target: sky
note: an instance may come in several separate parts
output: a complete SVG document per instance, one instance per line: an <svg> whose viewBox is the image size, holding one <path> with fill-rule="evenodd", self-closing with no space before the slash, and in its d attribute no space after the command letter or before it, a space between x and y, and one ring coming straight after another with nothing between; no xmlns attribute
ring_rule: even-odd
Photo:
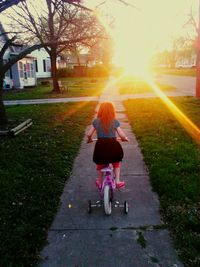
<svg viewBox="0 0 200 267"><path fill-rule="evenodd" d="M191 7L196 18L198 17L198 0L124 0L134 5L136 8L124 5L117 0L81 0L84 5L93 9L99 4L103 2L107 2L100 6L100 10L99 17L100 19L106 27L114 41L115 46L114 49L115 53L114 54L113 63L124 66L128 68L136 66L137 68L146 66L152 55L157 51L161 51L165 49L170 49L171 43L173 37L182 35L188 31L192 31L191 29L183 27L188 18ZM115 19L114 28L110 29L108 26L108 19L106 19L112 17ZM35 3L40 1L34 0Z"/></svg>
<svg viewBox="0 0 200 267"><path fill-rule="evenodd" d="M115 51L114 62L118 64L127 65L127 68L131 58L132 58L132 62L135 61L135 65L141 64L141 67L146 64L154 52L166 49L170 49L171 41L173 37L181 35L187 31L193 31L188 28L184 28L183 26L186 22L192 6L194 14L197 19L198 11L198 0L125 0L134 5L136 8L127 7L116 0L107 0L106 4L101 6L101 10L111 15L115 18L115 27L111 32L111 34L115 44ZM87 6L92 7L103 2L103 0L86 0L82 2Z"/></svg>

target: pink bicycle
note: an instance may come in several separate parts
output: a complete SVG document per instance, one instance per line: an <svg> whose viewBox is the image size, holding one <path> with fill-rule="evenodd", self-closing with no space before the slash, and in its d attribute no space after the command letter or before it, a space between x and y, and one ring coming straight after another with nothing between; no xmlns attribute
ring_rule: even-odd
<svg viewBox="0 0 200 267"><path fill-rule="evenodd" d="M123 208L125 214L128 214L129 208L128 202L126 201L125 200L123 204L120 204L120 202L116 200L114 202L114 190L116 189L116 185L115 178L113 172L113 170L111 164L108 164L107 166L100 170L103 174L102 185L100 189L99 187L100 196L100 200L96 201L97 202L93 204L91 200L88 201L88 213L90 213L92 212L92 208L97 207L104 207L104 211L106 215L111 215L112 211L112 206L116 207L114 208L120 207L118 208Z"/></svg>

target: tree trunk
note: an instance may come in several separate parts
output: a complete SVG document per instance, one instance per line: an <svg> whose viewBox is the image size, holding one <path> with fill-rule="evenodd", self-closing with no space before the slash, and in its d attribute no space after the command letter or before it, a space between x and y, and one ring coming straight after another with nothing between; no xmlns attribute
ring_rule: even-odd
<svg viewBox="0 0 200 267"><path fill-rule="evenodd" d="M7 118L6 113L5 107L3 101L3 77L0 77L0 128L2 128L6 126L8 122Z"/></svg>
<svg viewBox="0 0 200 267"><path fill-rule="evenodd" d="M200 98L200 0L199 2L199 21L198 34L197 49L197 55L196 70L197 71L196 76L196 97L199 98Z"/></svg>
<svg viewBox="0 0 200 267"><path fill-rule="evenodd" d="M50 57L51 59L51 70L53 82L53 88L52 92L55 92L59 93L61 92L58 84L58 76L56 62L57 57L56 50L55 52L53 48L51 51Z"/></svg>
<svg viewBox="0 0 200 267"><path fill-rule="evenodd" d="M199 50L198 53L196 67L196 97L199 98L200 98L200 54L199 56L200 52Z"/></svg>

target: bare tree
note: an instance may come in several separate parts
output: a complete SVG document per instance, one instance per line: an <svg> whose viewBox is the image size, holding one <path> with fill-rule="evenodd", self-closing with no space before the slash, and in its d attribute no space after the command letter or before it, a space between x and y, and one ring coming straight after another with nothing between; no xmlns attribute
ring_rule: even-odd
<svg viewBox="0 0 200 267"><path fill-rule="evenodd" d="M0 55L0 126L5 126L7 123L7 118L4 105L3 102L3 83L5 75L6 72L18 61L23 58L28 54L37 49L42 47L42 45L40 44L36 44L32 46L27 48L22 51L17 55L13 57L7 62L4 61L4 56L8 48L9 49L11 47L16 45L16 41L17 37L16 33L11 33L13 36L9 38L7 36L10 33L6 32L1 32L0 34L0 38L5 40L2 47L1 46Z"/></svg>
<svg viewBox="0 0 200 267"><path fill-rule="evenodd" d="M6 71L9 70L10 67L26 55L26 53L24 50L22 55L21 53L21 58L19 54L18 56L13 58L12 60L5 64L3 58L6 51L10 46L14 45L14 41L15 41L17 37L16 35L11 37L9 40L9 38L5 38L9 32L2 31L1 33L0 31L0 39L5 39L6 41L1 48L0 53L0 126L5 126L7 123L7 118L5 108L3 101L3 96L2 98L3 90L3 82ZM14 5L16 5L22 0L11 0L3 1L5 0L0 0L0 13ZM27 52L27 54L31 52L29 47L29 49ZM33 47L33 50L37 48ZM3 27L0 28L3 30ZM11 34L16 34L16 32L14 33Z"/></svg>
<svg viewBox="0 0 200 267"><path fill-rule="evenodd" d="M43 9L40 14L34 7L34 6L24 1L18 7L14 9L15 15L9 15L9 16L15 24L16 32L9 37L6 37L4 44L0 51L0 125L7 125L7 118L3 101L3 82L6 71L15 63L33 51L39 48L44 47L49 54L51 58L53 79L54 83L54 90L59 90L57 79L56 58L63 50L70 50L75 46L90 46L96 43L97 39L102 37L102 27L94 16L92 16L91 11L78 6L74 6L74 4L79 5L78 1L70 1L70 3L65 3L60 0L46 0L46 9ZM14 46L17 42L23 44L28 43L28 46L16 56L12 58L9 62L5 63L3 59L5 53L8 48ZM21 32L23 32L23 38L20 40L16 34ZM12 32L2 32L1 36L6 36Z"/></svg>
<svg viewBox="0 0 200 267"><path fill-rule="evenodd" d="M91 46L97 43L97 39L102 37L102 28L93 15L93 10L81 4L81 0L43 0L46 4L46 10L42 8L42 13L39 13L38 8L36 9L31 3L27 3L26 0L0 0L0 12L1 12L17 4L21 3L19 8L14 9L16 16L10 15L10 17L15 23L15 29L17 25L21 26L19 28L23 29L23 34L25 37L23 43L27 42L30 45L22 51L16 56L12 58L9 62L5 63L3 59L5 53L8 48L14 45L17 38L16 33L12 33L15 35L7 39L0 51L0 126L7 124L7 118L3 101L3 80L7 70L18 61L33 51L39 48L44 47L51 57L52 65L52 71L54 79L54 89L59 90L57 79L56 64L56 58L58 54L65 50L73 48L75 46ZM126 5L131 5L131 4L123 0L117 0ZM9 34L9 32L2 32L1 36Z"/></svg>
<svg viewBox="0 0 200 267"><path fill-rule="evenodd" d="M196 66L197 73L196 74L196 97L199 98L200 98L200 0L199 2L199 21L197 22L194 16L193 10L192 7L191 7L188 20L185 25L185 26L189 26L193 29L195 33L192 38L194 42L196 50L197 55Z"/></svg>
<svg viewBox="0 0 200 267"><path fill-rule="evenodd" d="M17 8L13 8L14 12L14 15L10 13L9 18L23 29L26 35L26 41L30 41L31 36L32 41L41 43L50 56L51 62L51 68L53 80L53 91L59 92L56 61L59 54L63 51L73 49L74 45L79 46L91 46L97 39L102 37L102 28L97 19L92 13L73 1L73 5L69 1L65 2L61 0L43 0L41 3L41 8L40 13L29 0L19 4ZM49 43L48 47L45 43Z"/></svg>
<svg viewBox="0 0 200 267"><path fill-rule="evenodd" d="M104 39L100 39L102 40L96 44L89 50L90 58L90 59L95 61L99 63L101 63L105 66L110 66L111 62L112 62L113 52L113 42L111 38L107 35L108 36Z"/></svg>
<svg viewBox="0 0 200 267"><path fill-rule="evenodd" d="M199 2L199 17L198 30L197 45L197 69L196 84L196 97L199 98L200 98L200 0Z"/></svg>

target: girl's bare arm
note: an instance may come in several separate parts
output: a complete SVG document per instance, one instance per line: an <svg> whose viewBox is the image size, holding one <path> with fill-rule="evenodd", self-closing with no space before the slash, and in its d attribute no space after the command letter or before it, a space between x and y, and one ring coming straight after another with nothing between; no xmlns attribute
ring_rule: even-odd
<svg viewBox="0 0 200 267"><path fill-rule="evenodd" d="M123 141L128 141L128 139L123 131L119 126L117 129L116 129L118 134Z"/></svg>
<svg viewBox="0 0 200 267"><path fill-rule="evenodd" d="M94 134L95 130L96 129L92 126L91 126L86 135L88 140L86 141L91 142L92 142L92 135Z"/></svg>

